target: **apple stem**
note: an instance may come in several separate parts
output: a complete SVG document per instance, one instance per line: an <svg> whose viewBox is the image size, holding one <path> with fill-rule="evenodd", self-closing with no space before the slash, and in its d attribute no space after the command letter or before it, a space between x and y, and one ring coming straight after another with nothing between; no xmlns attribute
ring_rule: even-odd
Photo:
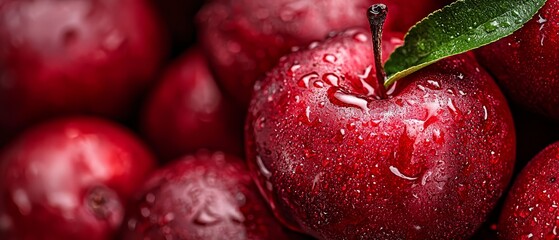
<svg viewBox="0 0 559 240"><path fill-rule="evenodd" d="M369 21L372 37L374 55L375 63L376 74L378 83L378 96L382 99L387 99L387 91L384 85L386 78L386 73L383 65L382 58L382 36L384 23L387 17L388 9L386 5L382 4L374 4L368 9L367 14Z"/></svg>

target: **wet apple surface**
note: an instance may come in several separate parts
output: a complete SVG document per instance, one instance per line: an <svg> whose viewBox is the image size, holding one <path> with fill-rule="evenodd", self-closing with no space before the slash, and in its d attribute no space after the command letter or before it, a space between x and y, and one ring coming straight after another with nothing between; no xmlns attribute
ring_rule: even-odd
<svg viewBox="0 0 559 240"><path fill-rule="evenodd" d="M125 228L124 239L183 239L187 240L196 239L255 239L290 239L284 233L282 228L265 204L249 174L244 162L237 158L219 153L200 152L194 155L183 157L176 162L156 172L145 184L130 212Z"/></svg>
<svg viewBox="0 0 559 240"><path fill-rule="evenodd" d="M559 143L554 143L535 156L517 178L508 196L498 225L499 235L499 239L554 239L558 238L559 232L559 225L557 221L558 216L559 188L557 181L559 174Z"/></svg>
<svg viewBox="0 0 559 240"><path fill-rule="evenodd" d="M521 29L510 36L476 51L481 63L493 74L505 93L514 101L531 110L559 120L559 96L556 90L559 86L559 36L556 32L559 32L559 0L548 0L544 7Z"/></svg>
<svg viewBox="0 0 559 240"><path fill-rule="evenodd" d="M388 99L380 99L375 94L379 89L375 82L371 42L368 31L350 30L333 37L320 44L312 44L309 49L293 53L282 59L263 81L256 84L246 126L247 152L250 169L275 213L285 224L323 239L349 238L426 239L452 239L467 238L482 223L510 180L515 156L515 133L510 111L504 98L492 79L476 62L471 54L464 54L441 61L399 81L397 87L388 91ZM383 44L385 49L393 49L396 41L388 35Z"/></svg>
<svg viewBox="0 0 559 240"><path fill-rule="evenodd" d="M106 121L92 118L69 118L40 125L26 132L4 150L0 157L0 235L4 239L73 239L100 240L113 238L123 219L126 202L137 189L154 166L154 160L143 144L126 130Z"/></svg>

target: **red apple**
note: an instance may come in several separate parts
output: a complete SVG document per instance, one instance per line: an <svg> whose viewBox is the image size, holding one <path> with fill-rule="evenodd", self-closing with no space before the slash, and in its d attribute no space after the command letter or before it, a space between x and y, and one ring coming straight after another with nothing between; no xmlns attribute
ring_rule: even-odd
<svg viewBox="0 0 559 240"><path fill-rule="evenodd" d="M124 216L124 205L128 199L139 186L147 174L153 167L154 161L143 145L127 131L111 123L102 120L90 118L71 118L43 124L27 131L0 154L0 235L3 240L28 239L72 239L95 240L110 239L118 229Z"/></svg>
<svg viewBox="0 0 559 240"><path fill-rule="evenodd" d="M375 74L383 75L375 71L370 37L365 30L348 30L308 49L290 54L268 73L265 79L256 83L246 127L247 151L249 167L277 217L290 227L322 239L461 239L470 237L484 221L510 180L515 159L515 132L510 110L502 94L490 76L477 63L470 53L449 58L423 69L399 81L396 87L386 91ZM393 49L396 41L385 38L385 50Z"/></svg>
<svg viewBox="0 0 559 240"><path fill-rule="evenodd" d="M222 94L209 70L205 59L199 50L193 49L187 53L167 70L160 84L155 90L147 103L143 119L143 128L150 143L164 159L170 160L203 148L214 150L221 150L231 153L242 154L242 111L235 108L233 104Z"/></svg>
<svg viewBox="0 0 559 240"><path fill-rule="evenodd" d="M559 142L549 146L535 157L522 171L516 180L509 194L501 216L498 228L500 239L557 239L559 235L559 224L558 220L559 216L558 206L559 202L559 186L557 180L559 176Z"/></svg>
<svg viewBox="0 0 559 240"><path fill-rule="evenodd" d="M514 101L530 109L555 119L559 121L559 96L556 90L559 86L559 34L559 0L548 0L538 14L522 28L512 35L476 51L482 64L488 68L494 75L506 94Z"/></svg>
<svg viewBox="0 0 559 240"><path fill-rule="evenodd" d="M219 153L201 152L195 155L184 157L175 163L157 171L144 185L131 209L125 228L124 239L130 240L137 239L181 239L185 240L198 239L250 239L254 240L281 239L289 239L283 232L281 225L277 222L261 197L243 161L237 158Z"/></svg>
<svg viewBox="0 0 559 240"><path fill-rule="evenodd" d="M99 114L105 116L121 118L125 116L139 96L150 83L162 56L161 35L154 15L145 0L83 0L67 1L45 0L0 0L0 132L4 135L11 135L21 129L49 117L71 113Z"/></svg>
<svg viewBox="0 0 559 240"><path fill-rule="evenodd" d="M337 0L302 0L298 1L286 0L216 0L207 4L198 15L199 38L208 54L210 62L216 73L221 85L244 106L248 106L254 82L261 77L276 64L279 58L290 51L292 47L306 44L323 39L330 31L346 29L355 26L368 26L361 13L371 4L371 0L357 0L353 1ZM388 20L389 28L394 28L398 30L406 30L416 22L420 20L439 6L435 0L385 0L394 12Z"/></svg>

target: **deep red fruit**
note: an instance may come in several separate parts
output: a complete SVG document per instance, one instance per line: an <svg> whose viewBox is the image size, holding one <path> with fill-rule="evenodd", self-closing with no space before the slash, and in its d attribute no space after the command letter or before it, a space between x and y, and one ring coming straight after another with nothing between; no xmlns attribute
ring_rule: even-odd
<svg viewBox="0 0 559 240"><path fill-rule="evenodd" d="M382 3L386 5L391 12L386 21L386 28L392 31L401 32L406 32L419 21L434 11L445 6L445 4L449 4L449 0L412 0L414 1L406 0L376 0L374 1L368 1L369 5L373 3Z"/></svg>
<svg viewBox="0 0 559 240"><path fill-rule="evenodd" d="M559 216L558 206L559 202L559 186L557 180L559 177L559 142L549 146L535 157L524 169L516 180L510 192L501 216L498 228L500 239L557 239L559 235L559 224L558 220Z"/></svg>
<svg viewBox="0 0 559 240"><path fill-rule="evenodd" d="M559 119L559 95L556 90L559 86L559 34L559 0L549 0L534 18L526 24L523 28L512 35L477 51L478 56L482 64L488 68L495 76L506 94L514 101L532 110L546 115L555 119Z"/></svg>
<svg viewBox="0 0 559 240"><path fill-rule="evenodd" d="M164 159L170 160L195 151L201 148L224 151L237 154L242 154L242 111L235 108L233 104L223 95L217 86L204 58L198 50L191 50L168 69L161 82L148 101L143 119L143 128L151 144Z"/></svg>
<svg viewBox="0 0 559 240"><path fill-rule="evenodd" d="M184 157L179 161L158 171L146 182L130 212L125 229L124 239L173 239L194 240L229 239L233 240L240 239L264 240L269 239L288 239L259 194L242 160L219 153L212 153L201 152L195 155Z"/></svg>
<svg viewBox="0 0 559 240"><path fill-rule="evenodd" d="M374 85L376 78L370 38L365 31L352 29L302 51L289 55L260 82L255 85L255 95L251 103L246 129L247 151L249 166L261 189L278 217L289 226L323 239L461 239L469 237L482 223L510 180L515 156L515 133L510 111L502 94L491 78L476 62L471 54L464 54L441 61L401 80L396 88L388 91L389 99L380 99L374 95L381 89ZM385 52L394 48L395 41L385 39Z"/></svg>
<svg viewBox="0 0 559 240"><path fill-rule="evenodd" d="M70 239L99 240L110 239L119 227L124 216L124 204L142 182L145 176L153 167L154 161L143 145L133 136L122 128L105 121L91 118L72 118L43 124L26 132L8 147L0 156L0 234L4 240L19 239Z"/></svg>
<svg viewBox="0 0 559 240"><path fill-rule="evenodd" d="M150 82L163 52L161 48L161 36L154 15L144 0L85 0L67 1L45 0L0 0L0 132L4 135L12 134L18 130L31 124L52 116L70 113L90 113L113 117L123 117L130 109L132 104L145 89Z"/></svg>
<svg viewBox="0 0 559 240"><path fill-rule="evenodd" d="M371 4L371 0L304 0L300 1L282 0L215 0L205 6L198 15L200 40L203 44L219 80L226 90L244 106L248 106L254 82L261 77L276 64L278 59L285 54L289 53L293 46L299 46L323 39L330 32L336 30L343 30L355 26L368 27L363 14ZM391 14L388 21L389 29L405 30L413 24L438 7L434 0L384 0L395 14Z"/></svg>

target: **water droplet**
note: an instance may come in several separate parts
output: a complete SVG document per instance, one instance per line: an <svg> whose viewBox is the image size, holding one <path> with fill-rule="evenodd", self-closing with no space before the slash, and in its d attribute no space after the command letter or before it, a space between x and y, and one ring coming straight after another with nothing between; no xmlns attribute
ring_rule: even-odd
<svg viewBox="0 0 559 240"><path fill-rule="evenodd" d="M310 106L307 106L305 110L305 114L306 120L309 124L310 123L312 122L310 118L310 115L311 111Z"/></svg>
<svg viewBox="0 0 559 240"><path fill-rule="evenodd" d="M297 63L295 63L295 64L291 66L288 72L288 75L293 76L297 70L299 70L301 67L301 65Z"/></svg>
<svg viewBox="0 0 559 240"><path fill-rule="evenodd" d="M322 79L327 83L333 86L339 86L339 77L336 75L332 73L328 73L328 74L323 75Z"/></svg>
<svg viewBox="0 0 559 240"><path fill-rule="evenodd" d="M331 54L325 54L323 58L323 61L329 63L333 64L337 61L337 57L335 55Z"/></svg>
<svg viewBox="0 0 559 240"><path fill-rule="evenodd" d="M141 215L145 218L148 218L151 214L150 210L149 209L144 207L145 208L141 208L140 213L141 211Z"/></svg>
<svg viewBox="0 0 559 240"><path fill-rule="evenodd" d="M484 119L483 117L484 121L486 121L488 120L488 110L486 106L483 106L484 114Z"/></svg>
<svg viewBox="0 0 559 240"><path fill-rule="evenodd" d="M261 131L263 128L264 130L266 119L265 117L259 117L255 123L255 128L257 131Z"/></svg>
<svg viewBox="0 0 559 240"><path fill-rule="evenodd" d="M206 208L202 208L196 215L194 218L194 223L205 226L212 225L214 225L220 222L221 222L221 220L218 215L210 211Z"/></svg>
<svg viewBox="0 0 559 240"><path fill-rule="evenodd" d="M135 218L131 218L127 223L128 229L134 231L136 229L137 221Z"/></svg>
<svg viewBox="0 0 559 240"><path fill-rule="evenodd" d="M426 104L425 105L426 114L424 120L424 124L423 128L426 129L432 124L437 121L438 117L437 119L438 112L437 114L439 108L439 104L435 102L431 102Z"/></svg>
<svg viewBox="0 0 559 240"><path fill-rule="evenodd" d="M495 31L499 28L499 22L495 20L493 22L487 23L482 26L484 31L488 33L491 33Z"/></svg>
<svg viewBox="0 0 559 240"><path fill-rule="evenodd" d="M259 168L261 174L267 179L271 178L272 174L272 172L267 168L263 162L262 158L260 156L256 156L256 162Z"/></svg>
<svg viewBox="0 0 559 240"><path fill-rule="evenodd" d="M456 116L460 116L462 115L460 111L455 105L454 101L451 99L449 99L447 104L448 108L451 112L452 113Z"/></svg>
<svg viewBox="0 0 559 240"><path fill-rule="evenodd" d="M324 86L324 82L323 82L319 80L314 82L313 81L313 86L317 88L323 88Z"/></svg>
<svg viewBox="0 0 559 240"><path fill-rule="evenodd" d="M376 127L380 125L381 121L382 120L373 120L369 122L370 126L372 127Z"/></svg>
<svg viewBox="0 0 559 240"><path fill-rule="evenodd" d="M155 195L151 193L148 193L145 198L147 203L152 204L155 202Z"/></svg>
<svg viewBox="0 0 559 240"><path fill-rule="evenodd" d="M302 77L298 82L298 86L305 88L308 88L309 86L309 82L314 79L316 79L320 76L315 72L308 74Z"/></svg>
<svg viewBox="0 0 559 240"><path fill-rule="evenodd" d="M358 33L357 33L353 35L353 39L358 42L362 42L363 43L368 41L368 36L365 34L360 32Z"/></svg>
<svg viewBox="0 0 559 240"><path fill-rule="evenodd" d="M431 86L431 89L436 90L437 90L441 89L441 85L439 81L435 80L427 80L428 85Z"/></svg>
<svg viewBox="0 0 559 240"><path fill-rule="evenodd" d="M405 175L401 173L399 169L393 166L390 166L389 168L392 173L398 177L406 180L413 181L417 180L419 178L415 177L410 177Z"/></svg>
<svg viewBox="0 0 559 240"><path fill-rule="evenodd" d="M536 21L540 24L542 24L547 22L547 18L546 20L545 18L540 15L542 14L538 14L539 19Z"/></svg>
<svg viewBox="0 0 559 240"><path fill-rule="evenodd" d="M308 48L312 50L313 49L317 48L320 44L318 41L313 41L315 42L310 43Z"/></svg>
<svg viewBox="0 0 559 240"><path fill-rule="evenodd" d="M365 99L357 97L357 96L345 93L339 90L338 90L334 92L333 97L336 101L332 102L335 103L339 103L338 104L350 106L359 108L365 112L369 110L368 105L368 101Z"/></svg>
<svg viewBox="0 0 559 240"><path fill-rule="evenodd" d="M443 139L444 141L444 133L442 132L438 129L434 129L433 132L433 139L435 142L436 143L440 144L444 142Z"/></svg>
<svg viewBox="0 0 559 240"><path fill-rule="evenodd" d="M172 213L168 213L163 216L162 221L163 224L167 224L171 222L175 219L175 215Z"/></svg>

